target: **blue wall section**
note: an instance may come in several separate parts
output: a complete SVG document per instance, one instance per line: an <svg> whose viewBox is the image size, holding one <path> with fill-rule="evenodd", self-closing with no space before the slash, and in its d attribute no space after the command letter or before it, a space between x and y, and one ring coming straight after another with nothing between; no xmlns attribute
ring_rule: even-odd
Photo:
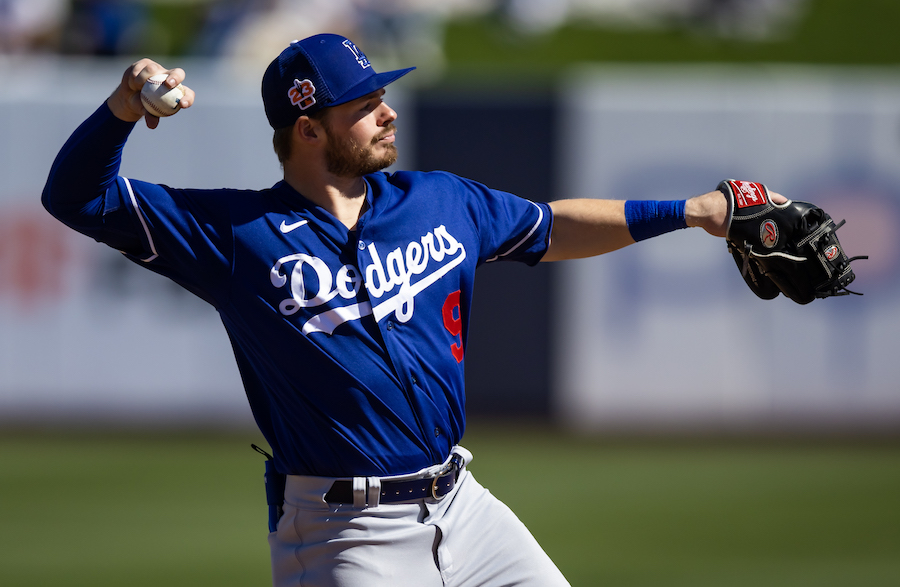
<svg viewBox="0 0 900 587"><path fill-rule="evenodd" d="M432 91L416 95L415 117L416 139L415 167L425 171L439 169L452 172L535 201L549 201L558 197L554 192L554 158L557 142L556 111L553 96L548 94L522 97L521 93L457 94ZM467 353L467 405L470 415L543 417L549 415L550 369L549 337L550 333L549 304L552 297L553 265L543 263L533 268L513 263L497 263L479 269Z"/></svg>

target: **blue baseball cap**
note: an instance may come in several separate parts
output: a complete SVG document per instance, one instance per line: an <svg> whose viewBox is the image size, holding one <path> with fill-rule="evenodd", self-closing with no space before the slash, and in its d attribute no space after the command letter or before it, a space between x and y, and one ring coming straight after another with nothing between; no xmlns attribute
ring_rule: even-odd
<svg viewBox="0 0 900 587"><path fill-rule="evenodd" d="M376 73L366 55L351 41L343 36L332 34L319 34L290 44L268 67L262 79L262 96L266 115L271 126L276 129L292 125L300 116L310 114L324 108L339 105L364 96L382 88L415 69L415 67L381 73Z"/></svg>

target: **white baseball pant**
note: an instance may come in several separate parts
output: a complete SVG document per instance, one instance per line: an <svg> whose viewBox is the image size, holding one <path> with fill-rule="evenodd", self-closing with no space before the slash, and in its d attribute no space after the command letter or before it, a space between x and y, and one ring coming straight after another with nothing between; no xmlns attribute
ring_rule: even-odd
<svg viewBox="0 0 900 587"><path fill-rule="evenodd" d="M288 476L283 515L270 538L274 587L562 587L570 585L524 525L509 508L481 486L464 467L454 488L443 500L421 499L407 503L357 507L351 504L328 504L322 498L336 479L322 477Z"/></svg>

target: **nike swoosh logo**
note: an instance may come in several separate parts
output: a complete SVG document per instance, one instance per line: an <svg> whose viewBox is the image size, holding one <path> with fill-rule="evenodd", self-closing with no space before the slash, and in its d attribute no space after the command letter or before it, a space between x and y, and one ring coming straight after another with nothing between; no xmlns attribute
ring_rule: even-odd
<svg viewBox="0 0 900 587"><path fill-rule="evenodd" d="M286 234L308 223L307 219L290 224L288 224L283 220L280 226L280 229L282 233Z"/></svg>

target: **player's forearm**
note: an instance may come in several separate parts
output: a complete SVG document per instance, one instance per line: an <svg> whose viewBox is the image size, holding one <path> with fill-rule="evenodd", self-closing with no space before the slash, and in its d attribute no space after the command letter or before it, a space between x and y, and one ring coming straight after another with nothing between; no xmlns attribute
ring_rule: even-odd
<svg viewBox="0 0 900 587"><path fill-rule="evenodd" d="M590 257L613 251L635 242L630 233L626 222L624 201L584 199L568 199L549 203L553 213L553 224L550 245L542 261L554 261Z"/></svg>
<svg viewBox="0 0 900 587"><path fill-rule="evenodd" d="M642 240L687 227L699 227L716 236L724 236L727 225L727 203L721 192L715 191L685 200L671 201L655 201L651 200L625 201L582 199L561 200L550 204L554 214L554 221L549 249L543 260L550 261L590 257L613 251Z"/></svg>
<svg viewBox="0 0 900 587"><path fill-rule="evenodd" d="M99 222L103 212L104 195L117 177L121 159L121 151L135 123L125 122L113 116L105 103L75 131L60 151L51 169L42 194L42 204L53 216L75 228Z"/></svg>

